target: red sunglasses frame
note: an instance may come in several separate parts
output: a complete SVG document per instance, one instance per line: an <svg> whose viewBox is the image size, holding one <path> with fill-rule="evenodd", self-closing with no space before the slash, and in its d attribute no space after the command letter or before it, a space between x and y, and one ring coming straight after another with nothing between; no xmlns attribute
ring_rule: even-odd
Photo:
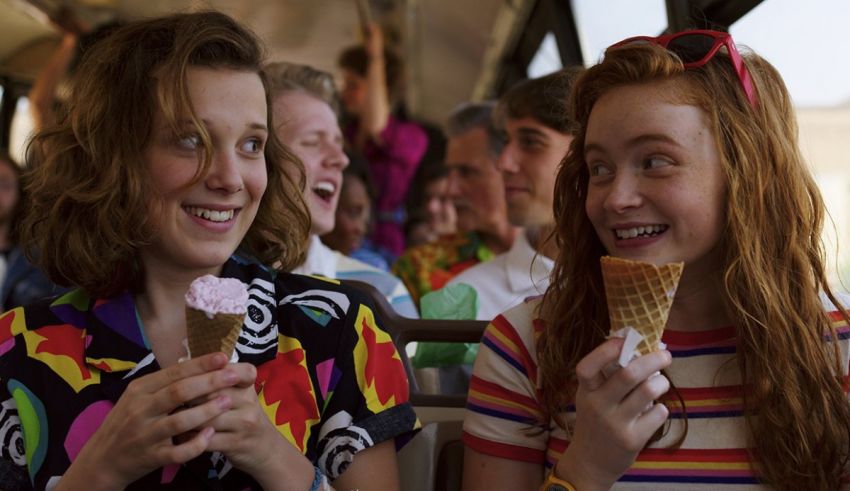
<svg viewBox="0 0 850 491"><path fill-rule="evenodd" d="M690 30L656 37L642 36L631 37L612 45L609 49L640 42L645 42L659 45L667 49L672 41L683 37L694 36L708 36L714 40L712 46L701 59L683 64L685 69L692 69L701 67L713 58L721 47L726 47L729 57L738 77L741 86L751 106L755 109L757 102L756 92L750 74L732 39L731 35L725 32L710 30ZM669 50L677 55L676 51Z"/></svg>

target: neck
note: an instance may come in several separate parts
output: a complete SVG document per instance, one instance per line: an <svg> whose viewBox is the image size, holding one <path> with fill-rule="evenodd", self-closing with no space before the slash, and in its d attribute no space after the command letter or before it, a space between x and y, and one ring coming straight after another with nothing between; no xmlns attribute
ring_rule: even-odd
<svg viewBox="0 0 850 491"><path fill-rule="evenodd" d="M722 289L721 272L717 271L709 275L693 272L689 274L687 266L681 278L666 326L676 330L689 331L700 331L713 329L730 325L731 320L726 311L726 307L722 297Z"/></svg>
<svg viewBox="0 0 850 491"><path fill-rule="evenodd" d="M144 260L145 278L142 292L135 296L135 301L144 332L160 365L164 367L176 363L180 357L187 356L182 342L186 337L185 308L184 296L193 280L205 274L219 274L221 269L200 271L172 268L167 268L153 260Z"/></svg>
<svg viewBox="0 0 850 491"><path fill-rule="evenodd" d="M540 254L552 260L556 259L559 252L559 249L556 243L555 238L552 234L554 228L554 224L545 224L547 225L530 226L525 229L526 238L531 246Z"/></svg>
<svg viewBox="0 0 850 491"><path fill-rule="evenodd" d="M509 250L513 244L514 240L521 229L506 223L505 225L497 229L486 232L478 232L484 244L495 254L500 254Z"/></svg>

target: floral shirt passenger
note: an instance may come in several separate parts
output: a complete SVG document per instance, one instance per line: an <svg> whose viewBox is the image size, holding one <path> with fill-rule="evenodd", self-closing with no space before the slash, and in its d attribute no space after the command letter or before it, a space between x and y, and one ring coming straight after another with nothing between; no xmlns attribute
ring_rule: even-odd
<svg viewBox="0 0 850 491"><path fill-rule="evenodd" d="M224 265L222 277L236 277L248 285L249 309L235 350L240 362L253 363L257 368L256 387L260 404L280 434L332 479L337 478L360 451L395 437L399 445L420 425L408 400L408 384L402 363L389 335L383 331L365 295L332 282L294 274L279 274L235 256ZM58 298L7 312L0 319L0 476L6 484L14 473L22 489L50 489L55 485L132 380L160 369L145 337L131 294L127 293L108 299L94 299L77 289ZM127 489L261 489L251 477L232 467L225 456L217 452L203 454L183 465L160 468L135 482Z"/></svg>
<svg viewBox="0 0 850 491"><path fill-rule="evenodd" d="M489 260L494 257L493 251L487 247L476 233L457 233L440 238L437 242L418 245L407 250L393 265L393 273L401 279L407 288L414 303L419 307L421 297L429 292L440 289L453 277L472 266Z"/></svg>

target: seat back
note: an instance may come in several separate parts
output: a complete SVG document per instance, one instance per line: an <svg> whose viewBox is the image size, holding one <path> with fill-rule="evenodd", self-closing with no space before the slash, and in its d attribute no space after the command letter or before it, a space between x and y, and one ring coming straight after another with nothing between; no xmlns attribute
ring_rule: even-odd
<svg viewBox="0 0 850 491"><path fill-rule="evenodd" d="M469 343L479 342L488 322L470 320L464 321L452 320L413 319L400 316L395 312L381 293L369 284L353 280L343 280L343 283L368 293L374 302L378 314L384 322L382 327L391 335L408 375L410 391L410 401L423 425L422 429L398 454L402 491L430 491L459 490L461 486L463 463L463 449L461 440L463 414L466 403L466 394L427 394L422 392L417 384L412 365L405 348L410 342L446 342Z"/></svg>

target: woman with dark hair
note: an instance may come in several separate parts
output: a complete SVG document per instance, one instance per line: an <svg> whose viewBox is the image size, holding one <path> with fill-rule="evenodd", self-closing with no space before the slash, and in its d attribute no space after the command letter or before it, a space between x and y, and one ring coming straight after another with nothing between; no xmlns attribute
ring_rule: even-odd
<svg viewBox="0 0 850 491"><path fill-rule="evenodd" d="M394 348L364 296L331 282L285 273L303 259L310 220L303 198L303 167L277 139L261 47L254 35L222 13L202 12L141 21L121 27L87 51L74 77L67 115L35 136L30 155L40 163L24 178L31 203L23 216L21 242L54 282L74 288L61 297L12 310L0 317L0 380L3 489L253 489L310 490L329 489L329 480L342 489L398 489L394 439L412 431L418 423L407 401L407 380ZM237 279L248 285L249 304L231 364L222 352L186 359L185 293L193 279L206 274Z"/></svg>
<svg viewBox="0 0 850 491"><path fill-rule="evenodd" d="M372 236L374 244L395 258L406 249L403 226L405 218L404 207L406 196L417 169L428 147L428 137L424 130L414 122L401 120L392 114L393 104L398 101L402 79L401 60L391 51L385 48L383 35L377 24L368 24L365 29L366 38L363 45L348 48L341 55L339 59L343 80L341 99L344 111L353 119L345 128L345 136L355 149L363 154L369 163L376 190L375 224Z"/></svg>
<svg viewBox="0 0 850 491"><path fill-rule="evenodd" d="M487 329L474 368L464 427L466 452L464 481L466 490L733 489L835 490L848 484L850 409L848 402L848 314L826 280L821 232L825 205L797 145L797 127L791 99L779 74L766 60L750 52L740 56L729 34L715 31L687 31L667 36L631 38L608 48L603 60L578 78L570 101L579 129L559 172L555 188L556 241L560 249L550 285L542 299L527 302L497 317ZM607 337L611 325L599 259L604 255L659 265L685 263L662 338L667 348L618 363L625 340Z"/></svg>

